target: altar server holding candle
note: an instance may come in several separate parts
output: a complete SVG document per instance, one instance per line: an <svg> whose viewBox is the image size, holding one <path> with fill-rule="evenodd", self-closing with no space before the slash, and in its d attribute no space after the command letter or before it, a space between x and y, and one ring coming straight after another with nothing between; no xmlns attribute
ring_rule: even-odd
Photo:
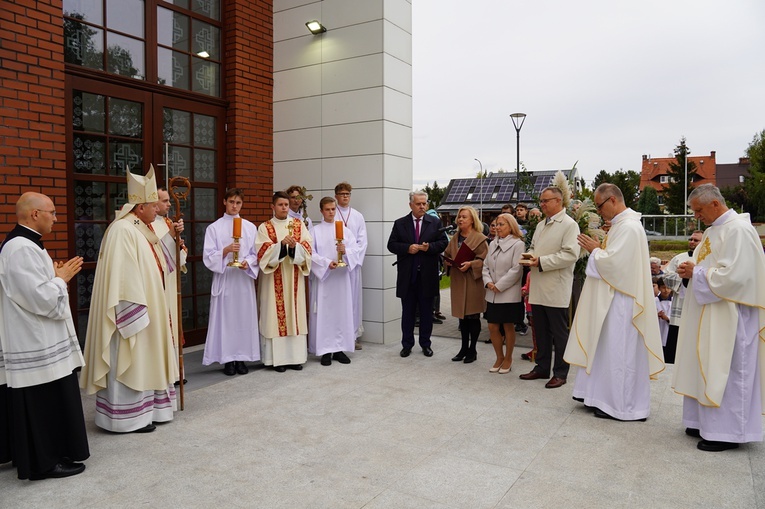
<svg viewBox="0 0 765 509"><path fill-rule="evenodd" d="M245 362L260 361L258 316L254 281L259 273L255 243L257 232L255 225L239 216L244 197L243 191L234 187L226 193L224 200L225 214L206 229L203 258L205 266L214 273L211 291L210 312L203 364L208 365L216 362L224 365L224 374L229 375L249 373Z"/></svg>
<svg viewBox="0 0 765 509"><path fill-rule="evenodd" d="M334 221L336 210L336 201L330 197L325 197L319 202L323 221L315 224L311 231L313 239L311 261L309 316L309 352L321 357L321 364L328 367L334 359L344 365L352 362L345 352L352 352L355 348L355 331L353 317L353 296L350 273L362 261L352 232L340 221Z"/></svg>

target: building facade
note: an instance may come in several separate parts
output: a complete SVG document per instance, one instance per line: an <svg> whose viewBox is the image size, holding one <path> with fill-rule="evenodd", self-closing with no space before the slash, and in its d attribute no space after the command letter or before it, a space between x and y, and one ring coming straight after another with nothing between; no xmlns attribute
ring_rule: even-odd
<svg viewBox="0 0 765 509"><path fill-rule="evenodd" d="M222 197L227 187L244 188L247 198L243 215L259 222L270 215L270 197L273 187L273 8L271 0L41 0L36 2L5 0L0 15L0 77L0 184L2 188L0 226L7 233L15 222L15 200L25 191L38 191L53 197L59 218L47 247L57 261L78 255L85 259L84 267L71 286L72 304L80 336L84 336L100 240L114 213L126 200L126 170L144 174L153 163L161 186L172 176L185 176L192 184L190 198L180 204L186 226L185 240L190 249L189 271L182 280L184 305L183 325L188 344L203 342L209 309L211 274L202 266L201 257L205 228L222 213Z"/></svg>

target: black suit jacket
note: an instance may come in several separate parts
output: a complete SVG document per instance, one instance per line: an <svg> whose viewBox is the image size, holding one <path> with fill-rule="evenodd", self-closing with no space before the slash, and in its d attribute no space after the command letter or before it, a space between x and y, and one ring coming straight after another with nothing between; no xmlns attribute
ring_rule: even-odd
<svg viewBox="0 0 765 509"><path fill-rule="evenodd" d="M428 251L420 251L413 255L408 253L409 246L415 243L414 221L411 213L395 221L387 245L388 250L397 255L397 272L396 295L402 299L406 294L412 281L412 272L418 260L420 273L422 290L425 295L435 296L439 289L439 256L445 249L448 244L448 239L444 232L439 232L441 221L427 213L423 216L420 228L420 238L419 243L429 243Z"/></svg>

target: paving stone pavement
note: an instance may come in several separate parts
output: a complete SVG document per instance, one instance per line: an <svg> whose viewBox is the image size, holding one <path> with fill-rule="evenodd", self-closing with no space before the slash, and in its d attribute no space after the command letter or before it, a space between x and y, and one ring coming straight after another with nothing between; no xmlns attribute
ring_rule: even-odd
<svg viewBox="0 0 765 509"><path fill-rule="evenodd" d="M532 365L516 356L512 372L506 375L488 373L494 357L490 345L479 343L479 361L469 364L450 362L456 339L434 337L434 357L426 358L416 349L408 359L399 358L399 346L364 343L364 349L351 354L352 364L324 367L312 356L303 371L280 373L256 365L249 375L225 377L217 366L199 367L200 351L187 354L190 382L184 411L149 435L113 435L94 427L94 397L83 397L92 455L83 474L72 478L31 482L18 480L10 464L0 465L0 508L232 507L237 508L536 508L540 507L677 508L765 508L765 446L760 443L721 453L698 452L695 440L685 435L681 424L681 398L670 389L671 367L652 383L652 413L646 423L623 423L598 419L570 398L572 382L556 390L544 389L544 381L523 382L517 376ZM213 382L201 384L200 377Z"/></svg>

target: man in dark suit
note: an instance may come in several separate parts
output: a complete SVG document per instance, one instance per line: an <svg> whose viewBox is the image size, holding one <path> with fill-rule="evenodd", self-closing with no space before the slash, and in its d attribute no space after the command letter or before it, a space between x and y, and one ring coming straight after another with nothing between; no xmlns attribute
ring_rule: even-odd
<svg viewBox="0 0 765 509"><path fill-rule="evenodd" d="M408 357L414 345L415 312L420 309L419 342L425 356L430 357L434 354L431 348L432 314L433 299L439 290L438 275L439 254L447 247L448 240L444 232L440 231L441 223L436 217L426 214L428 195L421 191L410 192L410 203L411 213L395 221L387 246L388 250L397 255L397 273L396 296L400 298L402 303L402 344L401 357Z"/></svg>

